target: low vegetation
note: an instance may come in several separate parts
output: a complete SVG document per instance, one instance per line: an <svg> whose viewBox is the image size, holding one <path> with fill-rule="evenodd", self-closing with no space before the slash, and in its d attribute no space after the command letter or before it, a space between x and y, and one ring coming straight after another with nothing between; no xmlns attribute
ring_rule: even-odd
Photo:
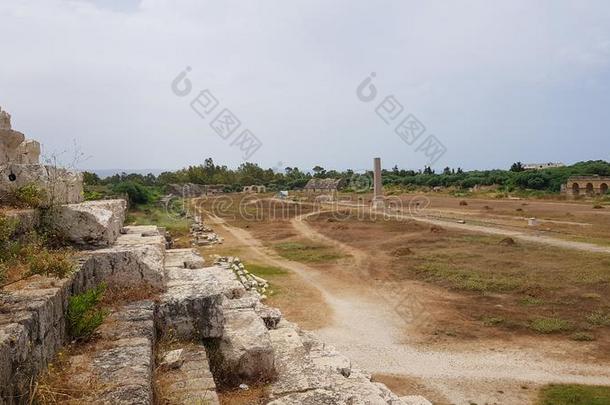
<svg viewBox="0 0 610 405"><path fill-rule="evenodd" d="M8 204L19 208L38 208L44 205L46 198L46 193L34 184L29 184L24 186L23 186L16 189L11 192L8 197Z"/></svg>
<svg viewBox="0 0 610 405"><path fill-rule="evenodd" d="M16 281L30 275L37 274L59 278L63 278L69 275L74 269L71 249L54 247L55 243L48 238L35 232L31 232L21 235L16 235L19 225L17 220L0 214L0 283L4 284Z"/></svg>
<svg viewBox="0 0 610 405"><path fill-rule="evenodd" d="M537 405L606 405L610 404L610 387L575 385L552 385L544 386L540 391Z"/></svg>
<svg viewBox="0 0 610 405"><path fill-rule="evenodd" d="M539 318L531 321L530 326L531 329L539 333L546 334L569 331L574 329L573 324L569 321L557 318Z"/></svg>
<svg viewBox="0 0 610 405"><path fill-rule="evenodd" d="M102 323L107 315L107 311L103 309L99 305L103 297L106 288L106 284L101 284L97 287L89 290L81 294L73 296L69 298L68 309L66 314L68 334L74 340L83 341L88 340Z"/></svg>
<svg viewBox="0 0 610 405"><path fill-rule="evenodd" d="M332 248L327 246L308 243L294 242L284 242L273 245L274 247L281 256L287 259L299 262L310 263L316 263L332 261L342 258L344 256Z"/></svg>

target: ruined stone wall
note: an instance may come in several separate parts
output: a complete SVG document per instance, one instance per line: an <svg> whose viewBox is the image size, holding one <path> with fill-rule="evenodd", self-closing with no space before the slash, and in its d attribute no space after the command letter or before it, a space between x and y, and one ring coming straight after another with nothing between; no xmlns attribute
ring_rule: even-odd
<svg viewBox="0 0 610 405"><path fill-rule="evenodd" d="M11 124L11 116L0 108L0 200L5 199L17 190L25 186L32 185L44 191L45 202L49 205L54 204L77 203L83 201L82 174L70 171L50 165L42 165L39 161L41 149L40 145L37 141L26 139L23 133L13 130Z"/></svg>

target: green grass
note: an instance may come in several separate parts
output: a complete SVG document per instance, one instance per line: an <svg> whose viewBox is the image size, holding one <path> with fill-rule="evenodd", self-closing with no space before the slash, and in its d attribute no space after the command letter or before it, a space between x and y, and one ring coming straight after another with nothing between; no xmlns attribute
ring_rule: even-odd
<svg viewBox="0 0 610 405"><path fill-rule="evenodd" d="M189 227L189 221L184 217L173 211L169 213L165 212L165 210L159 207L151 205L146 206L139 206L128 213L126 220L126 224L135 225L154 225L164 227L169 231L173 233L188 233Z"/></svg>
<svg viewBox="0 0 610 405"><path fill-rule="evenodd" d="M610 387L574 385L552 385L544 386L540 391L537 405L610 405Z"/></svg>
<svg viewBox="0 0 610 405"><path fill-rule="evenodd" d="M464 269L456 269L452 268L448 265L437 263L425 263L413 269L415 272L424 277L427 281L448 283L451 287L462 290L479 292L483 293L490 292L502 292L511 291L519 287L519 281L501 274L489 273L481 274Z"/></svg>
<svg viewBox="0 0 610 405"><path fill-rule="evenodd" d="M570 322L562 319L556 318L540 318L530 321L530 328L535 331L539 333L545 334L549 334L561 332L568 331L573 329L573 324Z"/></svg>
<svg viewBox="0 0 610 405"><path fill-rule="evenodd" d="M287 275L289 271L276 267L270 266L251 263L245 263L245 268L250 272L258 276L263 278L271 276L278 276Z"/></svg>
<svg viewBox="0 0 610 405"><path fill-rule="evenodd" d="M284 243L275 244L274 247L282 257L293 261L309 263L317 263L331 261L339 259L344 256L332 248L320 245L312 245L295 242L286 242Z"/></svg>

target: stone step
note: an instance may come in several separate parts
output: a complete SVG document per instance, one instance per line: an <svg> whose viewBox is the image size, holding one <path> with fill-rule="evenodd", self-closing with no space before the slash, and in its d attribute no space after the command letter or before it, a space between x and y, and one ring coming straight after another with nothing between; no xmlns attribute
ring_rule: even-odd
<svg viewBox="0 0 610 405"><path fill-rule="evenodd" d="M105 404L153 404L153 379L154 357L153 351L155 339L154 317L155 305L153 301L140 301L125 305L107 317L97 331L95 340L90 342L83 353L70 357L67 368L63 372L71 377L71 384L75 386L88 387L84 398L79 398L82 403Z"/></svg>
<svg viewBox="0 0 610 405"><path fill-rule="evenodd" d="M176 361L168 367L159 366L155 380L157 396L157 403L169 405L196 404L201 404L218 405L219 401L205 348L200 345L190 343L181 347L180 361Z"/></svg>

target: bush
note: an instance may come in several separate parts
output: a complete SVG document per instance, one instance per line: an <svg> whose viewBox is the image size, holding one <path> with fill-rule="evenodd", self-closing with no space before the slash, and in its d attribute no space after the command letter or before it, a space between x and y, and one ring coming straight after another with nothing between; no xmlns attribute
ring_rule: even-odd
<svg viewBox="0 0 610 405"><path fill-rule="evenodd" d="M37 208L42 206L46 198L46 193L37 186L33 184L29 184L18 188L12 192L11 199L12 204L19 207L32 208Z"/></svg>
<svg viewBox="0 0 610 405"><path fill-rule="evenodd" d="M97 288L91 289L81 294L70 297L68 305L67 316L67 324L69 336L76 340L88 340L102 323L108 313L97 306L103 297L106 288L106 284L100 284Z"/></svg>
<svg viewBox="0 0 610 405"><path fill-rule="evenodd" d="M59 278L63 278L70 274L74 269L74 264L68 252L66 251L50 251L39 246L40 249L36 249L36 245L32 245L35 251L30 254L29 261L30 273L52 276Z"/></svg>
<svg viewBox="0 0 610 405"><path fill-rule="evenodd" d="M146 204L152 201L153 196L147 187L139 183L131 181L127 181L116 184L112 188L113 192L121 194L126 194L131 204Z"/></svg>

